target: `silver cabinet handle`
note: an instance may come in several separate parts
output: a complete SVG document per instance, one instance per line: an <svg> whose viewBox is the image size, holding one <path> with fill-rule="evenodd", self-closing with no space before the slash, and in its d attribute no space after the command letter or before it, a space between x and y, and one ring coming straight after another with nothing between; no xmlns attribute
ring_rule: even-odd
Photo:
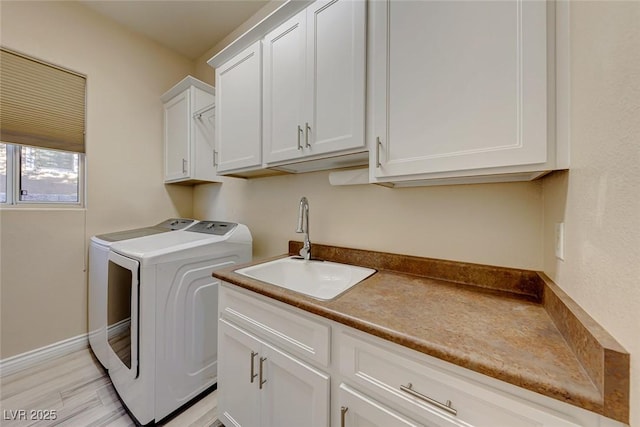
<svg viewBox="0 0 640 427"><path fill-rule="evenodd" d="M263 389L262 385L266 383L266 379L263 379L263 363L268 359L265 357L260 357L259 376L259 389Z"/></svg>
<svg viewBox="0 0 640 427"><path fill-rule="evenodd" d="M251 360L250 379L250 383L253 383L255 378L257 377L257 374L255 374L254 369L254 360L258 353L256 352L251 351Z"/></svg>
<svg viewBox="0 0 640 427"><path fill-rule="evenodd" d="M348 410L348 407L342 406L341 408L340 425L341 427L345 427L346 424L345 423L346 414Z"/></svg>
<svg viewBox="0 0 640 427"><path fill-rule="evenodd" d="M297 144L297 148L298 150L302 150L301 140L301 136L303 132L303 130L299 124L297 128L298 129Z"/></svg>
<svg viewBox="0 0 640 427"><path fill-rule="evenodd" d="M412 389L412 383L408 383L408 386L400 385L400 390L409 394L436 407L445 411L455 416L457 415L457 411L452 406L452 402L449 400L444 404Z"/></svg>
<svg viewBox="0 0 640 427"><path fill-rule="evenodd" d="M376 168L378 168L381 166L380 157L380 148L382 144L380 137L376 137Z"/></svg>
<svg viewBox="0 0 640 427"><path fill-rule="evenodd" d="M217 162L218 152L215 150L213 150L213 166L216 167L218 166Z"/></svg>
<svg viewBox="0 0 640 427"><path fill-rule="evenodd" d="M182 172L186 174L187 172L187 163L186 159L182 159Z"/></svg>
<svg viewBox="0 0 640 427"><path fill-rule="evenodd" d="M311 128L308 122L306 122L305 125L305 147L307 148L311 148L311 144L309 142L309 135L311 132Z"/></svg>

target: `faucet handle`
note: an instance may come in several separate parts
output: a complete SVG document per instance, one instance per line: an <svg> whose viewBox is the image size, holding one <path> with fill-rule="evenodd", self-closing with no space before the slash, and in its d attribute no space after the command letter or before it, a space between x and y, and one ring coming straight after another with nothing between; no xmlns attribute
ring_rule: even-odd
<svg viewBox="0 0 640 427"><path fill-rule="evenodd" d="M302 258L307 259L307 256L309 252L308 248L304 247L299 251L299 254Z"/></svg>

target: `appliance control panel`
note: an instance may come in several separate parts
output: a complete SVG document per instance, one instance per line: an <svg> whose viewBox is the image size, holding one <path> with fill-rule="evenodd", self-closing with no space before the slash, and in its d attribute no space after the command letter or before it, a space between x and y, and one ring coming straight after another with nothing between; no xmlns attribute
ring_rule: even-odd
<svg viewBox="0 0 640 427"><path fill-rule="evenodd" d="M97 238L107 242L114 242L148 236L176 230L181 230L196 222L194 219L172 218L173 219L168 219L154 226L122 231L113 233L104 234L96 236Z"/></svg>
<svg viewBox="0 0 640 427"><path fill-rule="evenodd" d="M160 223L155 226L156 227L169 230L180 230L185 228L195 222L195 220L191 219L176 218L172 218L164 221Z"/></svg>
<svg viewBox="0 0 640 427"><path fill-rule="evenodd" d="M227 234L234 230L237 226L237 224L233 223L217 221L201 221L184 231L204 233L222 236Z"/></svg>

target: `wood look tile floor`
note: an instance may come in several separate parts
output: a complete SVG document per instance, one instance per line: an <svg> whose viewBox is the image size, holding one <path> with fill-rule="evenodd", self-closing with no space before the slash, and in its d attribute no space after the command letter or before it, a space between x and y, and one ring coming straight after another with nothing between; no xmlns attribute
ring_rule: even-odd
<svg viewBox="0 0 640 427"><path fill-rule="evenodd" d="M8 427L32 426L36 427L55 426L81 427L122 426L134 426L135 424L125 410L112 385L109 378L89 349L84 349L4 377L0 379L0 425ZM217 420L217 391L214 391L183 411L159 424L168 427L202 427L221 426ZM32 419L46 414L32 411L55 411L55 420L42 420Z"/></svg>

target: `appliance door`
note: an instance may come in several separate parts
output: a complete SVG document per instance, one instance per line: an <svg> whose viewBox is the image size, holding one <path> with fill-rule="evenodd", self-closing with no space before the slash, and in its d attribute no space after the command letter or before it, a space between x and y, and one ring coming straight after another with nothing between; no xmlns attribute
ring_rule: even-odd
<svg viewBox="0 0 640 427"><path fill-rule="evenodd" d="M110 366L110 369L117 368L116 370L126 372L126 376L132 379L138 378L139 372L139 296L140 292L139 281L139 269L140 265L138 261L111 251L109 253L108 276L107 314L107 339L110 349L117 358L111 357L110 362L115 361L118 366Z"/></svg>
<svg viewBox="0 0 640 427"><path fill-rule="evenodd" d="M90 345L96 357L103 366L108 370L107 328L107 300L108 288L107 281L108 259L110 250L108 246L101 244L92 239L90 244L89 259L89 337Z"/></svg>

